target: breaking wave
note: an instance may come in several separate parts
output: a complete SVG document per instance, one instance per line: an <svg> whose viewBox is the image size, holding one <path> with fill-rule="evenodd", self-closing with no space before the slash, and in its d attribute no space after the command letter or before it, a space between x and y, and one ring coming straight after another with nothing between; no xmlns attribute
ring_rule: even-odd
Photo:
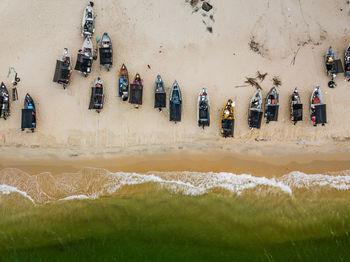
<svg viewBox="0 0 350 262"><path fill-rule="evenodd" d="M302 189L309 190L313 188L333 189L340 191L350 190L350 171L344 171L337 174L307 174L295 171L280 177L266 178L268 177L256 177L248 174L218 173L210 172L206 173L194 172L151 172L144 174L120 172L114 173L104 169L86 168L76 173L65 173L54 175L48 172L32 175L18 169L12 168L8 168L0 171L0 195L16 193L24 197L37 204L58 200L91 199L95 199L101 196L110 195L117 192L126 186L131 185L138 185L150 183L154 184L173 193L184 194L193 196L202 195L217 189L222 189L239 195L249 190L258 193L262 191L267 192L277 192L292 195L295 190Z"/></svg>

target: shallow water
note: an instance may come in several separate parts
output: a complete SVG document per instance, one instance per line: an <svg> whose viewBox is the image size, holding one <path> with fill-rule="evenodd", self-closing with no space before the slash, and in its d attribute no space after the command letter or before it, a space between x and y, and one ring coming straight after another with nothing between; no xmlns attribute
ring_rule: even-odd
<svg viewBox="0 0 350 262"><path fill-rule="evenodd" d="M103 196L111 195L120 192L126 185L140 185L150 183L156 184L158 189L167 189L169 192L195 196L204 194L218 190L224 190L239 195L247 191L253 191L257 193L277 192L284 193L291 196L296 192L303 190L312 193L323 191L328 193L330 190L346 192L350 190L350 171L335 172L328 174L307 174L296 171L286 174L282 176L269 178L265 177L256 177L249 174L217 173L211 172L207 173L193 172L149 172L145 174L118 172L114 173L104 169L86 168L76 173L64 173L56 175L47 172L31 175L19 169L11 168L7 168L0 171L0 194L17 193L37 204L45 203L58 200L87 199L87 198L94 199Z"/></svg>
<svg viewBox="0 0 350 262"><path fill-rule="evenodd" d="M145 174L123 173L112 173L106 170L87 168L77 173L54 175L47 173L31 175L17 169L3 169L0 174L0 261L269 261L350 261L350 207L349 203L350 181L349 171L327 174L319 174L309 175L298 172L293 172L276 178L255 177L247 174L174 172L168 173L152 172Z"/></svg>

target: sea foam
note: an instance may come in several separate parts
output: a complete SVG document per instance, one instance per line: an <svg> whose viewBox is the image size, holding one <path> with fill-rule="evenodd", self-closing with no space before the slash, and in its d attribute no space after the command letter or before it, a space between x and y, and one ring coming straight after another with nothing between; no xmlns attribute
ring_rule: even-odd
<svg viewBox="0 0 350 262"><path fill-rule="evenodd" d="M113 194L125 186L136 185L151 183L176 194L183 194L193 196L203 195L215 189L223 189L239 195L245 192L246 190L260 192L263 187L265 192L281 192L292 196L294 190L303 189L311 190L315 187L319 188L341 190L350 190L350 171L343 171L336 175L316 174L306 174L301 172L295 171L279 177L258 177L248 174L236 174L225 172L218 173L210 172L205 173L199 172L149 172L144 174L121 172L110 172L104 169L90 168L86 168L77 173L68 173L57 175L53 175L49 173L43 173L35 175L30 175L18 169L8 169L0 171L0 194L20 193L23 197L30 199L34 203L45 203L58 200L95 199L99 197Z"/></svg>

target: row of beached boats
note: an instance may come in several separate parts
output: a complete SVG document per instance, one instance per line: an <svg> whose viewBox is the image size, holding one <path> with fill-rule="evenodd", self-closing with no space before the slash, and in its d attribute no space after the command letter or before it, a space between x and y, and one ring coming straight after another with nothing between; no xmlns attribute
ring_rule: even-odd
<svg viewBox="0 0 350 262"><path fill-rule="evenodd" d="M350 45L349 45L346 50L344 54L344 68L341 59L337 59L335 51L331 46L328 49L325 56L325 62L327 75L332 79L328 82L328 86L331 88L335 88L336 87L336 83L334 81L335 77L340 73L344 73L345 77L349 79L347 80L350 81Z"/></svg>
<svg viewBox="0 0 350 262"><path fill-rule="evenodd" d="M264 109L263 106L263 102L262 93L260 89L257 90L252 97L249 104L248 115L248 125L250 129L260 129L263 115L267 123L278 120L279 100L279 96L276 88L272 87L270 91L269 91L265 100ZM326 106L323 102L322 94L319 86L316 86L312 93L310 101L310 117L313 124L315 127L319 124L323 125L327 122L326 113ZM234 129L234 111L235 103L230 98L222 111L221 122L221 134L225 137L233 137ZM298 122L303 120L303 105L297 88L295 88L289 100L290 118L294 125Z"/></svg>
<svg viewBox="0 0 350 262"><path fill-rule="evenodd" d="M94 53L98 51L93 48L92 36L95 30L95 17L93 9L93 2L89 2L84 10L82 22L82 29L81 34L84 38L83 46L78 52L76 64L74 69L87 76L91 73L92 65L95 58ZM257 90L250 101L248 113L248 125L250 129L260 128L263 114L267 123L278 120L279 99L277 90L274 86L269 92L265 100L264 109L261 89ZM142 105L143 87L143 80L138 72L130 84L128 71L124 63L119 72L117 89L119 97L124 101L128 101L136 107ZM64 90L71 81L72 68L71 63L72 63L70 54L67 48L64 48L63 53L60 59L56 61L56 66L53 81L62 85ZM310 112L312 121L314 125L326 123L326 106L323 102L320 88L317 86L313 92L311 98ZM182 109L182 95L179 85L175 79L170 92L169 99L169 120L176 122L181 121ZM206 88L202 88L198 97L197 111L198 125L203 128L210 125L210 101ZM234 133L234 116L235 102L229 99L222 111L221 118L221 134L225 137L233 137ZM107 33L104 33L102 37L96 39L97 45L101 41L99 47L100 65L104 67L109 71L113 64L113 52L111 39ZM24 100L24 107L22 110L22 130L29 128L34 132L36 125L36 111L33 99L27 94ZM92 87L89 109L95 110L99 113L103 109L104 101L104 83L99 76ZM164 82L159 74L156 78L154 86L154 107L160 111L167 106L167 98ZM296 88L290 98L290 118L295 124L302 119L303 111L303 106L297 89ZM0 88L0 117L6 119L9 115L10 102L8 90L2 82ZM327 53L326 58L326 64L329 74L333 79L339 71L339 66L336 61L334 50L330 48ZM350 46L345 55L345 67L350 77Z"/></svg>

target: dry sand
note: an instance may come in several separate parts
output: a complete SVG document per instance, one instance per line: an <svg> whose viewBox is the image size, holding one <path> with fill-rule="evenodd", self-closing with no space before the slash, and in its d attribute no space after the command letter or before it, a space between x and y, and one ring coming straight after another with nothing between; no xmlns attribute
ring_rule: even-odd
<svg viewBox="0 0 350 262"><path fill-rule="evenodd" d="M271 1L235 0L212 1L214 21L202 15L203 11L193 12L191 5L183 0L101 0L95 2L96 28L94 38L106 31L111 37L114 47L114 65L110 72L100 68L99 61L94 61L92 73L87 79L74 70L71 84L66 91L52 81L56 59L60 57L64 47L68 47L75 65L77 51L81 48L83 41L80 32L82 13L88 1L2 0L0 4L2 36L0 40L0 78L10 87L11 79L6 78L9 66L14 66L22 80L18 86L19 100L11 104L11 115L9 119L0 123L0 139L1 167L21 165L18 161L23 161L22 166L29 160L54 161L65 158L84 160L95 158L132 157L146 152L157 156L170 152L192 151L204 154L215 151L232 152L244 159L246 151L250 153L250 158L281 152L288 155L289 150L296 148L299 155L306 151L311 152L314 160L323 160L316 156L319 149L326 155L329 150L334 161L340 155L344 156L342 168L348 168L350 139L350 86L341 73L336 80L338 87L333 90L328 88L323 56L331 44L340 58L348 45L350 5L344 0L321 0L317 1L295 0ZM244 84L245 76L255 76L257 71L269 74L262 84L264 97L272 86L272 76L279 76L281 80L279 121L267 124L263 123L260 130L249 131L247 124L248 103L255 90L251 87L235 87ZM183 109L182 122L176 124L169 122L168 109L160 113L153 108L154 98L153 84L157 74L162 74L168 93L174 80L178 81L183 94ZM131 78L139 71L144 81L143 105L137 109L117 97L117 75L122 62L127 65ZM311 93L317 83L321 86L327 109L328 125L314 128L309 119L309 101ZM229 97L236 101L235 139L222 139L219 134L220 112ZM38 127L34 133L20 132L21 110L24 97L28 91L36 102L38 117ZM203 86L207 87L211 101L211 126L203 130L197 126L196 109L197 96ZM88 110L91 88L97 76L101 76L105 84L106 99L104 109L100 114ZM288 99L294 88L298 87L304 106L304 121L294 126L289 119ZM251 51L249 44L251 40L256 41L259 53ZM204 22L213 27L213 34L207 31ZM99 165L91 161L89 166ZM296 53L295 64L291 63Z"/></svg>

